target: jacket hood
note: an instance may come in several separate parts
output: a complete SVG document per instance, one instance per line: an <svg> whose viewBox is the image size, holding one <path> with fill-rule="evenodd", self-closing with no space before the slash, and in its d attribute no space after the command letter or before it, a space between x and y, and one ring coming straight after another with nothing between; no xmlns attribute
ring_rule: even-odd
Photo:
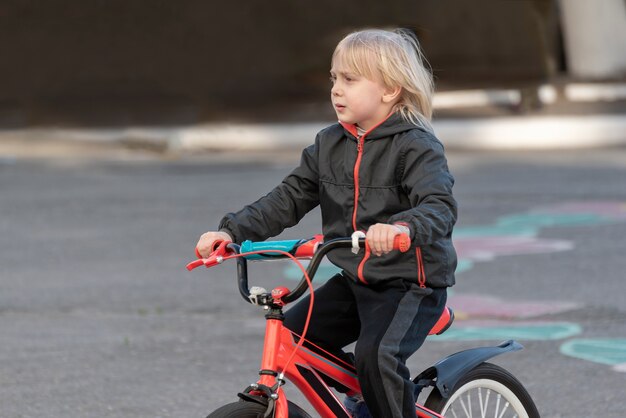
<svg viewBox="0 0 626 418"><path fill-rule="evenodd" d="M405 120L399 113L392 113L382 122L365 133L365 140L373 140L391 136L397 134L414 129L424 130L422 128ZM356 140L358 136L357 128L355 124L351 124L339 122L347 136Z"/></svg>

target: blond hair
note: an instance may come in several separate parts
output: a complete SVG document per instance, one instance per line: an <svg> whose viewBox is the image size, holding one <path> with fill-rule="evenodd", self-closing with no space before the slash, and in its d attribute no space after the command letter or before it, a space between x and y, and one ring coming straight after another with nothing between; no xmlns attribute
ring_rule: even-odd
<svg viewBox="0 0 626 418"><path fill-rule="evenodd" d="M400 113L405 120L422 127L432 132L430 121L432 117L432 99L434 91L434 83L432 73L415 37L403 30L390 31L377 29L370 29L351 33L341 40L334 51L332 58L333 65L337 63L371 80L379 78L387 88L402 87L399 99L392 111Z"/></svg>

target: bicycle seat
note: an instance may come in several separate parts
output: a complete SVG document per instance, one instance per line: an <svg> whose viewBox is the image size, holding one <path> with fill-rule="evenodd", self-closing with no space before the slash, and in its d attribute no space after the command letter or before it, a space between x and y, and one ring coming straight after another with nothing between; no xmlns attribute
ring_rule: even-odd
<svg viewBox="0 0 626 418"><path fill-rule="evenodd" d="M430 331L428 335L440 335L444 332L450 327L454 320L454 312L451 307L446 306L440 318L439 319Z"/></svg>

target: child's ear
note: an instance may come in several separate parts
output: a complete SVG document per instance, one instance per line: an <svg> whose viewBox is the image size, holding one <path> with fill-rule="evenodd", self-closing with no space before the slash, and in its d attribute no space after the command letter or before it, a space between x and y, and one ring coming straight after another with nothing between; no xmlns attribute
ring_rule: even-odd
<svg viewBox="0 0 626 418"><path fill-rule="evenodd" d="M384 103L392 103L398 100L399 97L402 91L402 88L398 86L398 87L389 88L385 89L382 99Z"/></svg>

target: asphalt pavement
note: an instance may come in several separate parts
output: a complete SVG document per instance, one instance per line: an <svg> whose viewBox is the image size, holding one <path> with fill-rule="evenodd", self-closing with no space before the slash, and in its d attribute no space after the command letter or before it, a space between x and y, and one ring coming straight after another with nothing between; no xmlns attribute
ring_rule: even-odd
<svg viewBox="0 0 626 418"><path fill-rule="evenodd" d="M21 158L6 153L0 160L0 398L0 418L62 417L67 418L201 417L220 404L237 399L234 394L256 378L263 332L262 312L241 300L235 286L233 265L188 273L183 266L193 258L193 247L200 233L215 227L223 214L257 198L278 182L298 160L298 153L266 154L264 159L221 153L169 158L157 151L114 148L52 158ZM626 151L624 147L550 151L448 151L460 212L455 239L462 261L450 301L459 317L445 337L432 339L408 362L415 373L444 356L472 346L495 344L514 335L526 349L494 360L515 374L527 387L544 417L623 417L626 406L622 391L626 384L626 310L623 306L626 222ZM250 269L256 284L268 287L293 283L288 263L257 263ZM282 233L281 238L307 237L319 231L319 212L313 211L298 226ZM305 406L290 384L287 393Z"/></svg>

